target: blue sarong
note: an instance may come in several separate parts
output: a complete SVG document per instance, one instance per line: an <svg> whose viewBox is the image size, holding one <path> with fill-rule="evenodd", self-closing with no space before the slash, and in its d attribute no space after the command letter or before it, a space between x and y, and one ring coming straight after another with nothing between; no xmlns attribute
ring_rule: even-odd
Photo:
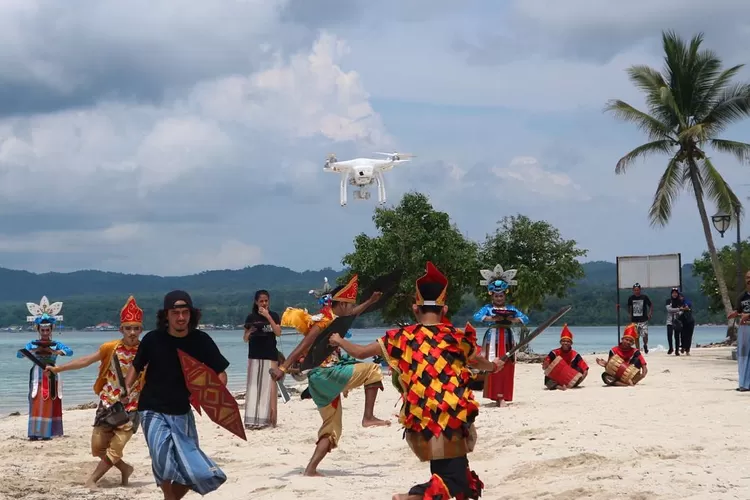
<svg viewBox="0 0 750 500"><path fill-rule="evenodd" d="M737 348L737 355L739 378L739 383L738 385L740 389L750 390L750 325L740 325L738 329Z"/></svg>
<svg viewBox="0 0 750 500"><path fill-rule="evenodd" d="M182 415L169 415L145 410L139 412L144 434L152 460L152 471L158 486L167 481L184 485L202 495L215 491L226 481L227 477L217 465L199 449L198 436L192 411Z"/></svg>

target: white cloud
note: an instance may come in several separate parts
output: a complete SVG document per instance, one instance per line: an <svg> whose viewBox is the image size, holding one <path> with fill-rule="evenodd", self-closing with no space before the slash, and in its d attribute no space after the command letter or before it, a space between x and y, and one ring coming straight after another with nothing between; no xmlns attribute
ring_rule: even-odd
<svg viewBox="0 0 750 500"><path fill-rule="evenodd" d="M492 167L491 172L497 177L505 182L506 187L499 191L506 197L510 192L512 197L525 196L524 191L540 195L547 199L569 199L573 196L576 201L587 201L592 198L583 192L581 186L573 181L567 174L543 169L536 157L526 157L516 157L512 159L508 167Z"/></svg>

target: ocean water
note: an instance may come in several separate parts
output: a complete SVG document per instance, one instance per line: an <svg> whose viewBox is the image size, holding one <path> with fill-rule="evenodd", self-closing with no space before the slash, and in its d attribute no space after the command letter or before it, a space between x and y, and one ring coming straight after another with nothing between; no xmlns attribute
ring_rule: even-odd
<svg viewBox="0 0 750 500"><path fill-rule="evenodd" d="M1 332L0 337L0 374L3 382L0 386L0 416L17 411L28 413L28 381L31 362L24 358L16 359L16 352L34 337L32 332L11 333ZM245 390L247 362L247 347L242 338L242 331L209 331L211 335L231 364L228 370L228 384L231 391ZM63 373L63 408L96 400L92 387L98 370L98 362L84 369ZM572 328L575 338L574 348L583 354L607 352L617 342L617 326L612 326ZM73 349L74 357L58 357L58 365L76 357L93 353L102 343L119 337L119 332L65 332L54 337ZM553 326L531 342L532 351L544 354L558 345L560 326ZM726 326L696 326L693 343L704 344L723 340L726 332ZM667 350L666 326L649 326L650 351ZM352 331L354 343L365 344L371 342L384 333L382 329L361 329ZM302 335L285 331L280 339L279 348L286 356L302 340ZM484 330L478 330L481 339Z"/></svg>

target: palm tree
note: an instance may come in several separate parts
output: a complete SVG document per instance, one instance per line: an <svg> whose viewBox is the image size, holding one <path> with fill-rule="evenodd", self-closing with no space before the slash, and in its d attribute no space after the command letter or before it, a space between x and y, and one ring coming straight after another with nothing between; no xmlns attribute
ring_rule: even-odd
<svg viewBox="0 0 750 500"><path fill-rule="evenodd" d="M660 180L648 215L652 226L665 226L670 219L674 200L682 189L691 190L695 197L723 305L728 315L732 307L714 243L704 201L706 197L725 213L742 213L741 202L721 175L706 152L708 145L718 152L731 153L742 163L750 163L750 144L717 138L729 125L750 116L750 84L731 82L743 65L739 65L723 70L721 60L714 51L700 49L703 38L702 34L695 35L687 44L672 31L661 33L666 64L662 72L644 65L632 66L627 70L630 80L645 94L648 112L643 112L620 100L611 100L604 109L613 113L616 118L633 123L648 136L650 141L632 150L618 161L615 170L616 174L622 174L639 158L654 154L670 155L666 168Z"/></svg>

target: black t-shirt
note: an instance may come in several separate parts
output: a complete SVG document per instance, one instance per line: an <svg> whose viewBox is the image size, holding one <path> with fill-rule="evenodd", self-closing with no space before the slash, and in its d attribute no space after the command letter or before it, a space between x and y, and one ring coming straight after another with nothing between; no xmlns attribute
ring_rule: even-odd
<svg viewBox="0 0 750 500"><path fill-rule="evenodd" d="M628 306L632 313L632 321L637 323L648 321L649 312L652 304L647 295L642 294L638 296L632 294L628 300Z"/></svg>
<svg viewBox="0 0 750 500"><path fill-rule="evenodd" d="M177 351L179 349L205 364L217 373L225 372L230 363L221 353L214 341L207 333L200 330L192 330L184 337L174 337L165 330L153 330L144 335L140 343L133 365L139 373L146 367L145 383L139 398L138 411L149 410L172 415L181 415L190 411L189 395Z"/></svg>
<svg viewBox="0 0 750 500"><path fill-rule="evenodd" d="M750 292L744 291L738 298L736 304L736 311L742 314L750 313Z"/></svg>
<svg viewBox="0 0 750 500"><path fill-rule="evenodd" d="M248 358L253 359L278 360L277 347L277 340L270 323L265 317L255 313L250 313L245 320L245 327L251 326L256 329L250 335L248 343ZM281 323L277 312L269 311L269 314L277 325Z"/></svg>

